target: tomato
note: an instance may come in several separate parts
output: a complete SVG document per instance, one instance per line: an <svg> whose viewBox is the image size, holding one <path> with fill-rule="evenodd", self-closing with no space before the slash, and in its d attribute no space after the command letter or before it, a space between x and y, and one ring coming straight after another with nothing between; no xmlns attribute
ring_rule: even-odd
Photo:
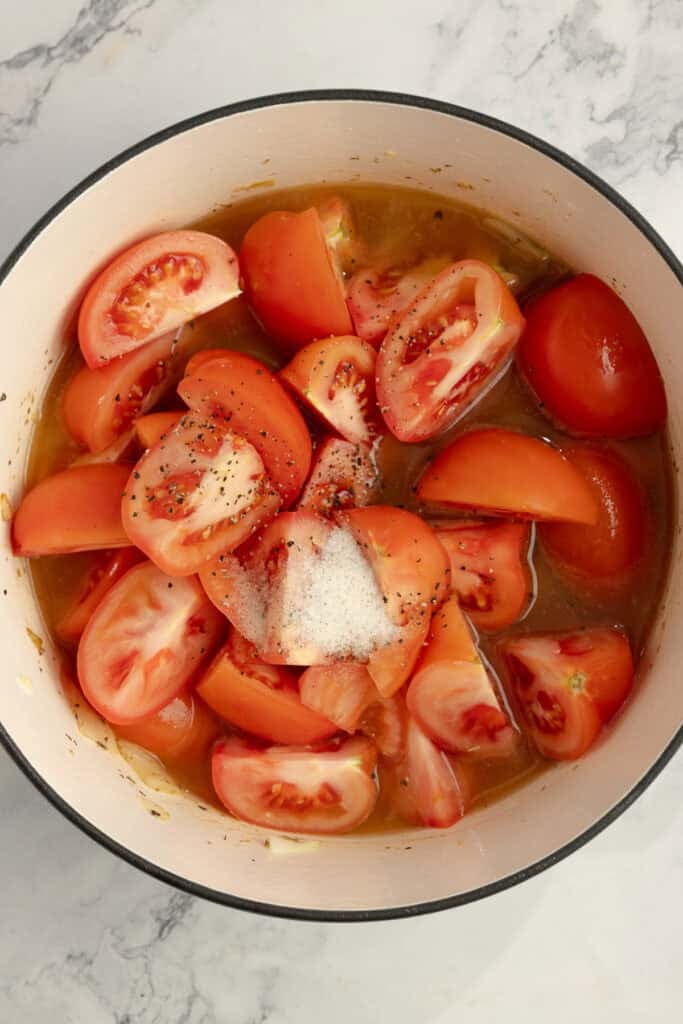
<svg viewBox="0 0 683 1024"><path fill-rule="evenodd" d="M177 696L191 680L219 640L225 622L212 606L196 579L172 579L148 561L133 567L112 587L99 604L84 631L78 649L77 668L80 685L89 703L109 722L125 725L153 715Z"/></svg>
<svg viewBox="0 0 683 1024"><path fill-rule="evenodd" d="M139 460L128 481L122 505L123 522L128 538L169 575L191 575L220 551L228 551L240 544L277 512L280 502L268 479L261 457L248 441L213 423L207 423L187 415Z"/></svg>
<svg viewBox="0 0 683 1024"><path fill-rule="evenodd" d="M333 721L338 728L350 733L355 731L363 714L370 705L379 699L379 695L365 666L352 662L340 662L329 665L308 667L299 678L299 690L303 704Z"/></svg>
<svg viewBox="0 0 683 1024"><path fill-rule="evenodd" d="M545 549L569 574L578 576L584 586L619 586L629 581L629 572L643 555L647 531L647 513L644 495L624 460L608 449L594 445L582 445L564 449L564 453L573 465L582 472L589 483L599 507L599 518L594 526L564 523L542 524L539 529L539 535Z"/></svg>
<svg viewBox="0 0 683 1024"><path fill-rule="evenodd" d="M277 211L264 215L250 227L243 239L240 256L246 296L253 311L267 332L295 350L316 338L352 334L351 320L345 301L343 282L333 263L324 235L319 214L315 207L299 213Z"/></svg>
<svg viewBox="0 0 683 1024"><path fill-rule="evenodd" d="M432 524L436 535L448 554L450 561L452 591L457 594L458 601L478 630L489 633L499 632L520 619L528 606L532 592L529 557L530 539L530 526L522 523L489 523L478 521L462 522L445 520Z"/></svg>
<svg viewBox="0 0 683 1024"><path fill-rule="evenodd" d="M349 203L336 194L316 204L325 243L338 277L353 271L362 255L363 247L358 235Z"/></svg>
<svg viewBox="0 0 683 1024"><path fill-rule="evenodd" d="M337 730L337 725L303 704L299 695L296 672L285 667L268 665L261 660L252 645L233 630L229 641L218 653L198 684L197 691L207 704L223 718L242 729L264 739L283 744L311 744L332 736Z"/></svg>
<svg viewBox="0 0 683 1024"><path fill-rule="evenodd" d="M372 739L382 757L389 761L397 761L404 757L405 751L407 716L404 702L401 697L395 696L388 699L376 700L370 704L363 713L358 724L359 731Z"/></svg>
<svg viewBox="0 0 683 1024"><path fill-rule="evenodd" d="M130 542L122 524L121 511L121 496L125 489L131 467L112 463L104 463L67 468L43 479L25 495L14 517L12 528L13 549L16 555L31 557L129 546Z"/></svg>
<svg viewBox="0 0 683 1024"><path fill-rule="evenodd" d="M183 413L179 411L170 411L146 414L135 420L135 430L139 443L143 450L151 448L175 427L183 417Z"/></svg>
<svg viewBox="0 0 683 1024"><path fill-rule="evenodd" d="M361 507L371 504L378 490L379 474L369 447L362 444L354 444L338 438L326 438L316 450L310 475L298 503L298 508L308 508L319 515L330 516L339 509L351 507Z"/></svg>
<svg viewBox="0 0 683 1024"><path fill-rule="evenodd" d="M322 751L290 747L257 748L234 737L219 742L214 749L212 760L213 783L219 799L234 816L260 826L300 833L337 833L349 831L367 819L376 804L377 789L372 777L375 761L374 747L367 739L353 738Z"/></svg>
<svg viewBox="0 0 683 1024"><path fill-rule="evenodd" d="M300 349L289 364L279 374L300 399L322 418L326 425L351 443L368 443L377 432L378 427L375 400L375 370L376 354L370 345L353 336L343 336L313 342Z"/></svg>
<svg viewBox="0 0 683 1024"><path fill-rule="evenodd" d="M177 391L190 408L204 417L229 426L235 433L245 438L259 452L273 485L281 495L283 506L288 507L297 497L309 472L312 450L310 435L299 409L273 374L259 361L241 353L224 350L200 353L188 362L185 377Z"/></svg>
<svg viewBox="0 0 683 1024"><path fill-rule="evenodd" d="M633 684L633 664L628 638L618 629L597 627L573 633L517 636L501 644L514 692L530 736L541 754L555 760L572 760L581 757L595 740L603 724L611 718L626 698Z"/></svg>
<svg viewBox="0 0 683 1024"><path fill-rule="evenodd" d="M178 353L174 335L168 334L138 350L96 369L82 367L68 382L62 396L62 414L66 428L75 439L93 452L100 452L129 430L135 418L154 406L162 395L172 384L178 361Z"/></svg>
<svg viewBox="0 0 683 1024"><path fill-rule="evenodd" d="M406 312L394 320L377 356L377 396L380 408L388 427L399 440L407 442L422 441L444 432L463 415L483 389L491 382L516 344L525 323L516 301L500 276L487 264L474 260L462 260L441 271L410 305Z"/></svg>
<svg viewBox="0 0 683 1024"><path fill-rule="evenodd" d="M438 828L448 828L462 818L466 811L468 803L468 794L464 782L464 775L449 759L421 730L415 721L409 717L407 722L405 759L396 767L383 766L382 784L388 791L395 809L408 823Z"/></svg>
<svg viewBox="0 0 683 1024"><path fill-rule="evenodd" d="M514 747L517 738L501 705L488 673L479 656L456 597L452 597L433 616L429 640L408 689L406 698L408 709L422 730L439 746L454 753L466 753L481 756L506 756Z"/></svg>
<svg viewBox="0 0 683 1024"><path fill-rule="evenodd" d="M430 613L419 614L400 627L397 639L378 648L370 654L367 665L368 670L382 698L390 698L401 688L411 675L429 631Z"/></svg>
<svg viewBox="0 0 683 1024"><path fill-rule="evenodd" d="M446 259L428 259L408 270L394 268L384 271L373 269L361 270L352 277L347 286L347 302L356 334L363 340L376 347L381 343L393 318L405 312L411 303L432 279L449 263Z"/></svg>
<svg viewBox="0 0 683 1024"><path fill-rule="evenodd" d="M547 415L568 432L589 437L631 437L649 434L660 428L666 419L667 407L664 385L654 355L640 326L624 302L607 284L590 274L582 274L545 294L529 307L527 325L518 351L519 365Z"/></svg>
<svg viewBox="0 0 683 1024"><path fill-rule="evenodd" d="M104 268L91 284L82 303L78 323L78 338L83 355L89 367L95 369L181 326L195 317L237 296L240 291L237 259L232 249L220 239L202 232L182 230L163 233L149 238L128 248Z"/></svg>
<svg viewBox="0 0 683 1024"><path fill-rule="evenodd" d="M118 724L116 731L118 737L148 750L166 762L174 763L182 759L193 762L206 758L213 743L220 733L220 726L217 719L204 703L189 691L183 691L152 716L126 725Z"/></svg>
<svg viewBox="0 0 683 1024"><path fill-rule="evenodd" d="M417 493L421 500L469 509L478 509L493 515L511 515L519 518L596 524L600 512L592 490L585 478L559 451L541 440L501 428L485 428L470 431L459 436L437 456L418 482Z"/></svg>
<svg viewBox="0 0 683 1024"><path fill-rule="evenodd" d="M88 451L82 453L70 463L70 467L108 463L121 462L130 463L134 457L134 454L137 450L135 440L135 431L129 429L108 446L100 451L95 453Z"/></svg>
<svg viewBox="0 0 683 1024"><path fill-rule="evenodd" d="M56 631L60 639L68 643L73 643L78 641L92 615L105 595L118 580L135 564L143 558L142 554L135 547L126 547L113 552L103 552L94 556L91 564L81 581L77 590L67 610L62 616L56 626Z"/></svg>

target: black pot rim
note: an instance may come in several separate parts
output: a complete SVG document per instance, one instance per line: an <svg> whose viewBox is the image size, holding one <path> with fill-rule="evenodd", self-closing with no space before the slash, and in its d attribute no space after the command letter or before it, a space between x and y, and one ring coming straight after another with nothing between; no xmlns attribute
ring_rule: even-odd
<svg viewBox="0 0 683 1024"><path fill-rule="evenodd" d="M531 865L488 885L438 900L376 910L325 910L305 909L245 899L198 884L164 869L131 851L97 828L62 798L36 770L0 723L0 741L19 768L52 805L83 832L103 847L152 877L191 895L233 908L275 917L320 922L354 922L398 919L440 911L470 903L495 894L531 878L558 863L590 841L627 810L658 776L683 742L683 725L650 768L634 787L590 827L554 852ZM274 94L221 106L181 121L147 137L100 166L69 191L46 212L27 233L0 267L0 286L19 259L48 224L87 189L120 165L148 149L176 135L214 120L265 107L316 101L359 101L395 104L442 113L491 129L529 146L574 173L620 210L639 230L664 259L683 285L683 267L672 251L647 220L614 189L572 157L528 132L485 114L453 104L405 93L360 89L323 89Z"/></svg>

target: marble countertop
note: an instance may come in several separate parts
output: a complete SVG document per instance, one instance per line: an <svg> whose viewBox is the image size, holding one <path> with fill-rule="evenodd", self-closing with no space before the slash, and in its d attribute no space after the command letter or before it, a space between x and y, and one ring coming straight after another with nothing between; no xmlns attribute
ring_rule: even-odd
<svg viewBox="0 0 683 1024"><path fill-rule="evenodd" d="M523 1019L528 1024L667 1022L683 996L680 954L683 943L683 760L674 761L630 810L592 843L552 870L491 900L431 917L387 924L321 925L263 919L203 903L151 880L99 848L52 809L2 753L0 760L0 867L3 884L0 942L0 1021L17 1024L306 1024L324 1015L325 1024L467 1020L467 1024ZM31 0L0 0L0 259L52 202L94 167L136 140L169 123L222 103L274 91L331 86L374 87L433 95L500 116L551 140L604 176L641 210L679 254L683 253L683 68L680 57L683 5L679 0L407 0L398 5L384 0L291 0L286 4L257 0L240 5L224 0Z"/></svg>

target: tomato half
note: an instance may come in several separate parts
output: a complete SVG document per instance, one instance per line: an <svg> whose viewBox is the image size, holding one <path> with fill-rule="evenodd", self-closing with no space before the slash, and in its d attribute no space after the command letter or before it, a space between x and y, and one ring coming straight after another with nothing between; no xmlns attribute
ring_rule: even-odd
<svg viewBox="0 0 683 1024"><path fill-rule="evenodd" d="M464 260L451 265L439 273L415 299L404 314L394 320L377 356L377 396L380 408L388 427L399 440L407 442L423 441L445 431L465 412L502 366L516 344L525 322L515 300L499 274L486 264L475 260Z"/></svg>
<svg viewBox="0 0 683 1024"><path fill-rule="evenodd" d="M369 443L378 430L378 420L375 402L375 370L376 354L372 347L355 336L342 336L313 342L300 349L289 364L280 373L281 378L290 386L297 396L322 418L326 425L351 443Z"/></svg>
<svg viewBox="0 0 683 1024"><path fill-rule="evenodd" d="M221 731L218 720L202 701L189 691L184 691L150 717L127 725L119 724L116 730L117 736L148 750L169 764L181 760L198 762L206 758L213 743Z"/></svg>
<svg viewBox="0 0 683 1024"><path fill-rule="evenodd" d="M562 449L567 458L587 478L599 507L599 519L593 526L563 523L543 524L539 527L539 535L544 547L565 571L580 578L583 586L619 586L629 581L629 572L644 554L647 530L647 514L644 494L624 460L613 451L594 445L578 445Z"/></svg>
<svg viewBox="0 0 683 1024"><path fill-rule="evenodd" d="M347 302L356 334L363 340L377 348L381 342L393 318L405 312L412 302L432 279L449 264L447 260L429 259L408 270L393 268L383 271L369 268L358 272L350 280L347 287Z"/></svg>
<svg viewBox="0 0 683 1024"><path fill-rule="evenodd" d="M664 424L667 412L666 396L661 375L648 341L635 318L621 298L606 284L593 275L583 274L545 294L529 307L526 328L518 351L519 365L547 414L568 432L591 437L632 437L652 433Z"/></svg>
<svg viewBox="0 0 683 1024"><path fill-rule="evenodd" d="M16 555L31 557L129 546L130 542L122 524L121 509L121 497L125 489L131 467L112 463L103 463L68 468L43 479L25 495L15 515L12 526L13 549Z"/></svg>
<svg viewBox="0 0 683 1024"><path fill-rule="evenodd" d="M354 662L339 662L329 665L308 667L299 678L299 691L303 704L333 721L338 728L350 733L355 731L363 714L370 705L379 699L379 695L365 666Z"/></svg>
<svg viewBox="0 0 683 1024"><path fill-rule="evenodd" d="M391 802L399 815L412 824L419 824L436 828L448 828L461 819L466 812L468 801L468 794L458 771L449 759L422 731L414 720L409 716L406 733L406 757L398 766L389 768L385 764L382 774L382 784L389 792Z"/></svg>
<svg viewBox="0 0 683 1024"><path fill-rule="evenodd" d="M179 358L175 335L166 334L149 345L96 369L82 367L68 382L62 396L62 414L66 428L75 439L93 452L100 452L131 428L134 419L153 407L165 391L172 385Z"/></svg>
<svg viewBox="0 0 683 1024"><path fill-rule="evenodd" d="M354 444L338 438L326 438L316 450L310 475L298 503L298 508L308 508L317 514L329 517L338 510L350 507L362 507L371 504L379 489L379 474L369 447L361 444Z"/></svg>
<svg viewBox="0 0 683 1024"><path fill-rule="evenodd" d="M596 524L600 512L592 490L582 473L565 458L559 450L538 439L501 428L473 429L461 435L438 455L422 476L417 485L417 494L421 500L468 509L478 509L492 515L510 515L519 518Z"/></svg>
<svg viewBox="0 0 683 1024"><path fill-rule="evenodd" d="M123 522L128 538L169 575L191 575L220 551L228 551L242 543L261 525L277 513L280 498L272 488L260 456L249 442L212 422L203 422L189 414L140 459L129 478L122 504Z"/></svg>
<svg viewBox="0 0 683 1024"><path fill-rule="evenodd" d="M541 754L551 759L570 760L580 757L593 743L602 727L622 704L632 687L634 670L628 638L619 630L611 628L594 628L573 633L519 636L506 641L501 645L516 698L529 734Z"/></svg>
<svg viewBox="0 0 683 1024"><path fill-rule="evenodd" d="M118 580L134 565L142 559L142 554L135 547L126 547L113 552L103 552L94 556L91 564L81 580L77 590L69 606L56 625L56 631L60 639L68 643L73 643L78 641L92 615L105 595Z"/></svg>
<svg viewBox="0 0 683 1024"><path fill-rule="evenodd" d="M213 783L219 799L234 816L260 826L299 833L337 833L349 831L367 819L376 803L377 789L372 777L376 757L373 745L366 739L352 738L341 744L322 751L289 747L257 748L233 737L219 742L214 749L212 760Z"/></svg>
<svg viewBox="0 0 683 1024"><path fill-rule="evenodd" d="M251 443L261 456L274 486L281 495L283 506L288 507L297 497L309 472L312 452L310 434L299 410L276 377L259 361L241 353L223 350L212 350L198 353L188 364L185 377L177 391L190 408L203 417L225 425Z"/></svg>
<svg viewBox="0 0 683 1024"><path fill-rule="evenodd" d="M237 296L240 292L238 263L234 251L220 239L202 232L182 230L163 233L149 238L128 248L105 267L89 287L81 307L78 324L79 343L88 367L95 369L181 326L195 317Z"/></svg>
<svg viewBox="0 0 683 1024"><path fill-rule="evenodd" d="M218 642L225 622L210 603L196 579L172 579L148 561L133 567L112 587L99 604L83 633L78 649L77 668L80 685L88 701L106 720L115 724L133 723L154 714L171 701L187 685Z"/></svg>
<svg viewBox="0 0 683 1024"><path fill-rule="evenodd" d="M451 571L451 589L477 629L483 632L499 632L522 617L533 595L529 559L530 527L523 523L490 523L474 521L463 522L445 520L432 524L436 535L449 556Z"/></svg>
<svg viewBox="0 0 683 1024"><path fill-rule="evenodd" d="M352 334L351 319L346 305L342 280L335 267L325 239L318 210L311 208L301 213L276 211L263 216L252 225L244 237L240 253L240 262L248 301L257 318L269 334L295 349L316 338Z"/></svg>
<svg viewBox="0 0 683 1024"><path fill-rule="evenodd" d="M167 411L147 414L135 419L135 432L140 445L143 450L151 448L175 427L183 417L183 413L179 411Z"/></svg>

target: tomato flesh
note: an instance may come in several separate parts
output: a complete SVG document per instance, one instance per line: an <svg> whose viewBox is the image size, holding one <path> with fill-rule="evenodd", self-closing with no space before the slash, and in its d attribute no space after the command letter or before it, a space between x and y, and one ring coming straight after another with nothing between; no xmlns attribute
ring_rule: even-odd
<svg viewBox="0 0 683 1024"><path fill-rule="evenodd" d="M150 717L127 725L119 724L116 731L118 737L146 749L167 763L188 762L200 762L207 757L214 741L220 733L220 724L214 715L201 700L188 690L181 693Z"/></svg>
<svg viewBox="0 0 683 1024"><path fill-rule="evenodd" d="M437 259L429 259L406 271L400 268L393 268L383 271L372 269L361 270L352 277L347 288L347 302L356 334L364 341L376 347L381 343L394 317L404 313L425 287L446 266L448 261Z"/></svg>
<svg viewBox="0 0 683 1024"><path fill-rule="evenodd" d="M151 413L140 417L135 420L135 432L140 445L143 451L151 448L175 427L183 417L183 413L175 411Z"/></svg>
<svg viewBox="0 0 683 1024"><path fill-rule="evenodd" d="M333 721L338 728L350 733L355 731L363 714L370 705L380 698L366 667L360 664L351 662L339 662L329 665L308 667L302 674L299 681L299 691L303 704Z"/></svg>
<svg viewBox="0 0 683 1024"><path fill-rule="evenodd" d="M94 556L92 563L82 579L72 601L56 625L56 632L63 641L70 644L78 641L99 603L117 581L134 565L142 559L142 555L135 547L126 547L113 552L107 552Z"/></svg>
<svg viewBox="0 0 683 1024"><path fill-rule="evenodd" d="M319 515L330 517L338 510L351 507L363 507L372 503L379 489L379 474L368 446L349 442L338 438L327 438L316 450L310 475L298 503L298 508L307 508Z"/></svg>
<svg viewBox="0 0 683 1024"><path fill-rule="evenodd" d="M402 816L412 823L437 828L447 828L458 822L467 810L467 794L450 760L422 731L413 719L408 718L406 737L406 758L396 770L400 800L397 809Z"/></svg>

